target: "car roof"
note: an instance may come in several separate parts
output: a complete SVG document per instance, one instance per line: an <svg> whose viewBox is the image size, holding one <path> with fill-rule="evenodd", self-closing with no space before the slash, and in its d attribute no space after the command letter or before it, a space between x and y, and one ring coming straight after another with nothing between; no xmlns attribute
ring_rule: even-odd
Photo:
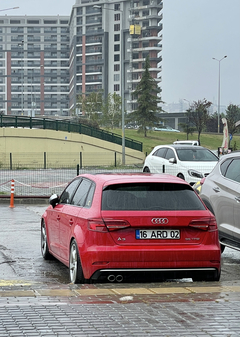
<svg viewBox="0 0 240 337"><path fill-rule="evenodd" d="M233 151L227 154L225 154L220 157L221 161L222 161L228 158L232 158L239 157L240 155L240 150L235 150L237 151Z"/></svg>
<svg viewBox="0 0 240 337"><path fill-rule="evenodd" d="M128 183L167 183L184 184L188 185L189 184L185 181L179 178L172 175L166 174L162 174L140 173L101 173L91 174L86 173L84 174L80 174L79 177L84 177L90 179L103 185L117 184Z"/></svg>
<svg viewBox="0 0 240 337"><path fill-rule="evenodd" d="M178 149L182 149L186 150L187 149L193 150L200 149L204 149L208 150L207 148L200 146L194 146L194 147L191 145L173 144L168 144L164 145L158 145L153 148L156 149L163 147L169 147L173 148L177 150Z"/></svg>

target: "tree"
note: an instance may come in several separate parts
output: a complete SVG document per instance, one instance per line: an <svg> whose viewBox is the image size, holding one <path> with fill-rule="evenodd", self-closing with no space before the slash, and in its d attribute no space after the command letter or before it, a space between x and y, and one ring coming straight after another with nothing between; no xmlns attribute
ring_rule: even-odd
<svg viewBox="0 0 240 337"><path fill-rule="evenodd" d="M119 125L121 121L122 115L121 108L122 100L120 96L114 92L113 94L109 93L106 100L103 105L103 119L102 121L103 125L107 126L110 126L112 130L115 127L119 127Z"/></svg>
<svg viewBox="0 0 240 337"><path fill-rule="evenodd" d="M78 96L78 101L77 106L80 110L80 111L84 112L87 117L91 120L98 122L99 118L99 114L102 110L102 91L98 91L100 92L93 92L88 95L83 94L83 93Z"/></svg>
<svg viewBox="0 0 240 337"><path fill-rule="evenodd" d="M195 126L196 129L198 133L198 141L200 145L200 136L202 132L205 128L208 120L209 120L210 116L209 115L209 108L212 104L209 100L208 102L205 98L202 100L194 101L192 105L189 108L186 113L186 115L190 123Z"/></svg>
<svg viewBox="0 0 240 337"><path fill-rule="evenodd" d="M184 123L179 123L179 124L182 128L184 133L185 132L187 135L187 141L190 133L192 135L195 130L195 128L191 126L190 126L188 122Z"/></svg>
<svg viewBox="0 0 240 337"><path fill-rule="evenodd" d="M161 91L156 82L154 78L151 77L149 70L150 67L149 56L146 57L144 72L143 72L141 80L137 86L133 94L137 101L137 108L131 115L131 120L136 122L139 126L144 132L144 136L147 137L147 128L153 126L160 121L157 113L163 110L157 105L162 102L158 95Z"/></svg>
<svg viewBox="0 0 240 337"><path fill-rule="evenodd" d="M239 126L237 126L234 124L240 120L240 107L236 105L230 104L227 108L226 112L226 116L228 128L228 132L233 136L233 134L238 132ZM229 139L229 146L230 148L230 143L231 141Z"/></svg>

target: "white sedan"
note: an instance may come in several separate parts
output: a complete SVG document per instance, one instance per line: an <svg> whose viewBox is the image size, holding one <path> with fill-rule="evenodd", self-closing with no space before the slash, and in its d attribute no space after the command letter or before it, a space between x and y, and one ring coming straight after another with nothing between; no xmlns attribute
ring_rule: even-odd
<svg viewBox="0 0 240 337"><path fill-rule="evenodd" d="M171 144L173 145L160 145L155 147L150 154L146 157L143 168L143 172L160 173L167 173L176 176L185 180L192 185L203 178L209 174L218 162L218 157L209 150L205 148L200 146L177 145Z"/></svg>

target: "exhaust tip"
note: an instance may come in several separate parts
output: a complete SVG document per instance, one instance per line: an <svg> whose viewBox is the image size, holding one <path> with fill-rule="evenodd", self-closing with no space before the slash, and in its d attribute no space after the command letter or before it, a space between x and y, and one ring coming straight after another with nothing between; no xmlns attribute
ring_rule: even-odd
<svg viewBox="0 0 240 337"><path fill-rule="evenodd" d="M107 278L109 282L114 282L116 278L115 275L109 275Z"/></svg>
<svg viewBox="0 0 240 337"><path fill-rule="evenodd" d="M119 283L123 281L123 276L121 275L117 275L116 277L116 281L119 282Z"/></svg>

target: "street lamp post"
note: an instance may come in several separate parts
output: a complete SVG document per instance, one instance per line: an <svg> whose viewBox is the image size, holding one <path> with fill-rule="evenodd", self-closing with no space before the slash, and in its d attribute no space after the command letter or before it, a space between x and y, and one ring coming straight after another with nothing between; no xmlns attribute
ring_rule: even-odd
<svg viewBox="0 0 240 337"><path fill-rule="evenodd" d="M122 26L121 33L121 83L120 81L121 85L121 105L122 125L122 165L125 165L125 109L124 90L124 86L125 88L124 81L124 39L123 26ZM123 11L119 9L117 10L99 6L101 5L93 5L93 8L99 9L103 10L101 9L116 11L120 12L123 14ZM123 15L122 16L122 25L123 25Z"/></svg>
<svg viewBox="0 0 240 337"><path fill-rule="evenodd" d="M212 58L214 60L218 61L219 65L219 69L218 84L218 134L220 131L220 62L228 56L226 54L224 57L220 59Z"/></svg>

